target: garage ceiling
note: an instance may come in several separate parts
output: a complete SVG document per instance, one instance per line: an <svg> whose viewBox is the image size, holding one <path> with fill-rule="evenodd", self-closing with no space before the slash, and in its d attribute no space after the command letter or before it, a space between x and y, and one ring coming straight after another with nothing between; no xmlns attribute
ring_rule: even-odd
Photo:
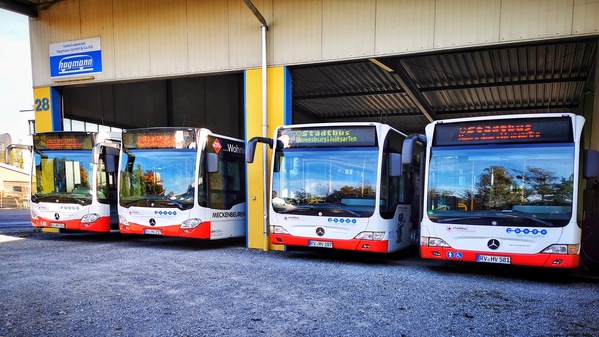
<svg viewBox="0 0 599 337"><path fill-rule="evenodd" d="M53 5L64 0L0 0L0 8L8 10L31 17L36 18L38 17L38 11L41 10L47 9Z"/></svg>
<svg viewBox="0 0 599 337"><path fill-rule="evenodd" d="M590 39L505 47L471 49L426 55L417 55L374 59L342 64L316 65L297 67L292 70L294 113L301 113L316 121L378 121L387 123L406 133L423 132L425 125L433 120L464 117L527 113L577 112L584 94L589 92L587 82L594 72L597 39Z"/></svg>
<svg viewBox="0 0 599 337"><path fill-rule="evenodd" d="M577 112L583 96L591 90L587 84L592 78L597 57L597 38L574 39L507 46L484 47L433 53L381 58L360 61L292 67L293 95L292 109L294 116L301 115L310 121L375 121L387 123L406 133L422 133L426 124L433 120L451 118L526 113ZM62 0L0 0L0 7L36 18L39 10L46 9Z"/></svg>

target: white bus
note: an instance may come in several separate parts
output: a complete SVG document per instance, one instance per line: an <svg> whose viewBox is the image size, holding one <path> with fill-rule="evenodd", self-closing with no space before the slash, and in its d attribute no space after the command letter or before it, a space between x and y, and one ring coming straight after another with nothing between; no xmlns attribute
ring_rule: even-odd
<svg viewBox="0 0 599 337"><path fill-rule="evenodd" d="M78 231L109 232L118 229L117 204L117 168L121 135L117 132L86 132L68 131L64 132L39 133L33 135L33 150L30 205L32 225L47 231L58 232L72 230Z"/></svg>
<svg viewBox="0 0 599 337"><path fill-rule="evenodd" d="M169 236L203 239L221 239L246 236L246 193L244 151L246 144L241 140L214 134L205 128L148 128L123 130L123 143L121 155L119 178L119 214L120 232L124 234L141 234Z"/></svg>
<svg viewBox="0 0 599 337"><path fill-rule="evenodd" d="M579 264L582 213L581 192L582 178L597 176L596 151L582 151L580 142L584 121L584 117L571 114L546 113L542 114L496 116L435 121L426 127L427 157L425 173L424 213L420 228L421 257L432 259L491 263L560 268L576 268ZM580 167L584 161L586 168Z"/></svg>
<svg viewBox="0 0 599 337"><path fill-rule="evenodd" d="M419 152L409 160L410 164L402 167L402 148L407 136L385 124L373 123L328 123L281 126L275 130L274 139L255 137L248 142L246 161L252 163L257 142L269 144L273 150L270 190L269 227L270 242L275 244L383 253L398 251L413 246L419 199Z"/></svg>

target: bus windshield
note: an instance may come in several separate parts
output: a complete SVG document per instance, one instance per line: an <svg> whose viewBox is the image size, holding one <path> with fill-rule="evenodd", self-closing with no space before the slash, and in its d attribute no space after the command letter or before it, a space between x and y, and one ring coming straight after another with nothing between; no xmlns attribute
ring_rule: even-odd
<svg viewBox="0 0 599 337"><path fill-rule="evenodd" d="M276 162L273 177L273 209L278 213L284 213L308 215L353 217L371 216L375 208L375 188L377 173L378 148L340 148L291 148L277 151L275 157Z"/></svg>
<svg viewBox="0 0 599 337"><path fill-rule="evenodd" d="M197 149L135 149L123 151L125 156L121 159L120 178L120 197L119 202L122 207L128 208L132 206L151 207L171 207L183 210L192 208L194 201L195 169L197 154Z"/></svg>
<svg viewBox="0 0 599 337"><path fill-rule="evenodd" d="M534 226L538 227L565 226L570 220L572 213L574 178L574 143L567 144L487 145L483 146L433 147L431 151L428 190L427 215L433 221L443 223L452 223L499 226Z"/></svg>
<svg viewBox="0 0 599 337"><path fill-rule="evenodd" d="M32 173L32 190L31 201L35 203L41 202L64 203L75 203L81 205L90 205L92 201L92 196L91 192L93 168L91 150L48 150L44 152L38 151L34 156L34 169Z"/></svg>

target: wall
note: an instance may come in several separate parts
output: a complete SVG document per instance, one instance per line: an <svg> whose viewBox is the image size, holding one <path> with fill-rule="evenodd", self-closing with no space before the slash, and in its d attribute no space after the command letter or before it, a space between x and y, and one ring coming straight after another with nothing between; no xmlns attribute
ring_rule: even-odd
<svg viewBox="0 0 599 337"><path fill-rule="evenodd" d="M354 59L484 45L599 34L599 0L344 0L252 0L269 24L268 59L269 65L275 66ZM170 77L193 74L219 73L259 67L261 46L259 23L242 0L63 0L40 12L40 18L30 20L34 87L56 85L49 77L49 44L96 37L102 38L103 73L96 76L94 82Z"/></svg>

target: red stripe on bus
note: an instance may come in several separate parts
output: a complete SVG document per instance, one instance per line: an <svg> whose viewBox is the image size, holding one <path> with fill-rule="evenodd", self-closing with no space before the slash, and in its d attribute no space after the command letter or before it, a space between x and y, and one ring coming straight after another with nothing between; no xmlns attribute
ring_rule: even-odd
<svg viewBox="0 0 599 337"><path fill-rule="evenodd" d="M130 222L127 226L120 224L119 227L122 234L137 234L144 235L144 229L153 230L161 230L161 236L181 237L200 239L211 239L211 222L204 222L195 228L191 229L180 228L180 224L159 227L151 226L146 226Z"/></svg>
<svg viewBox="0 0 599 337"><path fill-rule="evenodd" d="M102 217L94 222L90 223L87 223L81 222L79 227L78 229L83 231L102 232L110 232L111 227L110 224L110 216L104 216L106 217Z"/></svg>
<svg viewBox="0 0 599 337"><path fill-rule="evenodd" d="M503 256L510 257L511 265L516 265L536 267L563 268L577 268L579 265L579 254L543 254L545 253L529 254L499 253L493 253L478 251L469 251L457 250L452 248L436 247L420 246L420 254L422 258L463 262L477 262L477 255L498 256ZM460 258L456 258L456 253L460 253Z"/></svg>
<svg viewBox="0 0 599 337"><path fill-rule="evenodd" d="M301 237L289 235L275 234L270 233L270 243L282 245L308 247L308 241L332 242L333 249L374 252L381 253L388 253L388 240L376 241L355 239L345 240L321 238L317 238Z"/></svg>

